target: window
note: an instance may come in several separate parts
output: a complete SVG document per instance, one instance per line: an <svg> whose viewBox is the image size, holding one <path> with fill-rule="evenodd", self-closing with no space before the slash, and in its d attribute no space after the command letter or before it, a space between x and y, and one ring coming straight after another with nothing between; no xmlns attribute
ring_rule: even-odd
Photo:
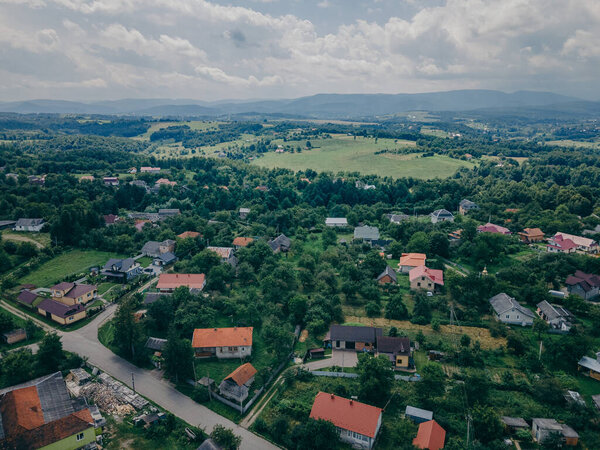
<svg viewBox="0 0 600 450"><path fill-rule="evenodd" d="M80 441L84 439L84 434L83 432L78 434L77 433L76 440L79 441Z"/></svg>
<svg viewBox="0 0 600 450"><path fill-rule="evenodd" d="M72 317L71 315L68 320L71 321L74 319L73 315Z"/></svg>
<svg viewBox="0 0 600 450"><path fill-rule="evenodd" d="M518 315L517 314L516 319L519 319L521 317Z"/></svg>
<svg viewBox="0 0 600 450"><path fill-rule="evenodd" d="M418 282L417 285L419 288L421 286L421 282Z"/></svg>
<svg viewBox="0 0 600 450"><path fill-rule="evenodd" d="M506 318L507 319L511 318L510 317L507 313Z"/></svg>

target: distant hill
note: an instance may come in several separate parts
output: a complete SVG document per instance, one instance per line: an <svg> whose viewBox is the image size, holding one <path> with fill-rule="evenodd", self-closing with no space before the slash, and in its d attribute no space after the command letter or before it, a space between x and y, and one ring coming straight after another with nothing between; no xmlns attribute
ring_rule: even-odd
<svg viewBox="0 0 600 450"><path fill-rule="evenodd" d="M534 107L579 102L580 99L547 92L521 91L512 93L490 90L458 90L454 91L414 94L321 94L293 99L206 102L186 99L129 99L95 102L75 102L55 100L35 100L19 102L0 103L0 111L5 112L30 113L120 114L128 114L158 116L193 116L222 117L232 114L256 114L279 115L290 117L331 118L364 118L413 111L469 111L494 108L511 108Z"/></svg>

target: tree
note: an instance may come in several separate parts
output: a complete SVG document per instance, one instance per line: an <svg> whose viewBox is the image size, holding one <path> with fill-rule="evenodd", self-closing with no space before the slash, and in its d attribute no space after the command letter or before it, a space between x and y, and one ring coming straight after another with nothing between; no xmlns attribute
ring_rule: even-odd
<svg viewBox="0 0 600 450"><path fill-rule="evenodd" d="M469 347L471 343L471 339L469 335L465 334L461 335L460 344L463 347Z"/></svg>
<svg viewBox="0 0 600 450"><path fill-rule="evenodd" d="M417 394L421 400L434 399L444 394L445 390L445 380L446 376L440 364L436 363L429 363L420 370L421 376L421 380L419 383L415 383Z"/></svg>
<svg viewBox="0 0 600 450"><path fill-rule="evenodd" d="M34 377L35 358L34 356L29 348L27 348L9 352L4 356L0 365L0 369L1 381L0 385L7 386L18 384L31 379Z"/></svg>
<svg viewBox="0 0 600 450"><path fill-rule="evenodd" d="M388 358L383 356L375 357L368 354L360 354L356 368L359 373L360 397L368 402L383 406L388 398L394 381L394 375Z"/></svg>
<svg viewBox="0 0 600 450"><path fill-rule="evenodd" d="M437 255L444 257L449 257L449 239L445 233L437 232L433 232L429 237L429 253Z"/></svg>
<svg viewBox="0 0 600 450"><path fill-rule="evenodd" d="M334 229L333 229L329 227L322 233L322 241L324 249L327 249L329 246L333 246L337 244L337 235Z"/></svg>
<svg viewBox="0 0 600 450"><path fill-rule="evenodd" d="M418 324L424 325L430 323L432 315L430 306L429 301L426 296L422 292L418 292L414 297L415 303L413 310L413 315L411 321Z"/></svg>
<svg viewBox="0 0 600 450"><path fill-rule="evenodd" d="M332 422L320 419L316 420L309 418L305 423L294 428L291 439L293 446L296 450L312 449L317 450L333 450L338 447L339 437L335 426Z"/></svg>
<svg viewBox="0 0 600 450"><path fill-rule="evenodd" d="M13 320L9 314L4 312L3 310L0 310L0 334L10 331L14 328Z"/></svg>
<svg viewBox="0 0 600 450"><path fill-rule="evenodd" d="M412 235L407 245L406 251L411 252L421 253L425 253L428 251L430 243L429 244L429 239L426 233L421 231L418 231Z"/></svg>
<svg viewBox="0 0 600 450"><path fill-rule="evenodd" d="M43 373L52 373L60 369L62 363L64 360L64 356L63 349L60 337L55 333L47 333L40 343L37 355L38 365Z"/></svg>
<svg viewBox="0 0 600 450"><path fill-rule="evenodd" d="M539 318L536 317L534 320L533 327L532 326L533 331L537 334L537 338L540 339L542 334L547 331L549 327L547 323Z"/></svg>
<svg viewBox="0 0 600 450"><path fill-rule="evenodd" d="M381 307L377 302L371 301L365 306L365 310L368 317L377 317L381 315Z"/></svg>
<svg viewBox="0 0 600 450"><path fill-rule="evenodd" d="M501 437L503 430L503 426L497 413L491 407L481 406L477 405L473 410L472 417L475 437L481 442L485 444Z"/></svg>
<svg viewBox="0 0 600 450"><path fill-rule="evenodd" d="M237 450L241 444L242 438L234 434L232 430L225 427L219 424L214 426L213 430L209 436L220 446L225 450Z"/></svg>
<svg viewBox="0 0 600 450"><path fill-rule="evenodd" d="M385 318L389 319L400 320L405 320L408 316L408 311L403 301L401 294L397 294L392 296L386 305Z"/></svg>
<svg viewBox="0 0 600 450"><path fill-rule="evenodd" d="M165 371L171 378L175 378L177 382L182 381L190 377L193 373L193 351L191 346L191 342L187 339L180 339L174 327L170 327L166 343L163 350L164 366Z"/></svg>
<svg viewBox="0 0 600 450"><path fill-rule="evenodd" d="M135 306L132 298L127 298L118 308L113 321L114 327L114 338L113 342L119 349L122 352L129 357L136 357L136 347L139 343L142 336L140 325L134 318L134 312Z"/></svg>

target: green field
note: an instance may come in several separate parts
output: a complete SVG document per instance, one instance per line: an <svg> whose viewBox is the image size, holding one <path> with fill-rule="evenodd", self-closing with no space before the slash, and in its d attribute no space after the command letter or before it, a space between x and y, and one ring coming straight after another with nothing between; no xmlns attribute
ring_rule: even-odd
<svg viewBox="0 0 600 450"><path fill-rule="evenodd" d="M87 275L88 269L94 266L104 265L110 257L120 258L124 256L100 251L88 250L84 251L80 250L73 250L62 254L43 264L18 281L23 284L30 283L40 287L49 287L55 283L61 281L67 276L80 273Z"/></svg>
<svg viewBox="0 0 600 450"><path fill-rule="evenodd" d="M287 168L293 170L311 169L317 171L327 171L335 173L342 171L349 172L359 172L363 174L371 174L396 178L410 177L422 179L441 178L450 176L463 167L471 168L475 165L469 162L438 155L424 158L417 153L405 154L394 154L390 153L374 154L380 150L387 149L391 150L416 146L414 142L388 139L378 139L358 137L354 140L352 136L345 136L337 135L331 139L320 139L311 141L313 149L295 153L288 152L279 154L271 152L255 160L253 164L268 168ZM304 147L305 142L287 141L287 145Z"/></svg>
<svg viewBox="0 0 600 450"><path fill-rule="evenodd" d="M176 121L172 122L159 122L153 123L147 131L147 132L134 138L137 139L149 140L152 133L158 130L166 128L172 126L178 126L187 125L193 130L203 131L216 130L218 129L218 124L223 122L209 121Z"/></svg>
<svg viewBox="0 0 600 450"><path fill-rule="evenodd" d="M573 140L554 140L545 142L546 145L554 146L567 147L578 147L594 149L600 149L600 142L577 141Z"/></svg>

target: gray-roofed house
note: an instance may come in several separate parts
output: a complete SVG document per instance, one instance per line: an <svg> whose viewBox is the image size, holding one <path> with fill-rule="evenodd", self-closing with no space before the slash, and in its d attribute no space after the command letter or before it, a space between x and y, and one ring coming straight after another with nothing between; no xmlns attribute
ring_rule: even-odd
<svg viewBox="0 0 600 450"><path fill-rule="evenodd" d="M545 300L537 304L537 313L541 319L547 322L552 329L563 332L568 332L572 326L571 322L574 317L566 308L558 305L553 305Z"/></svg>
<svg viewBox="0 0 600 450"><path fill-rule="evenodd" d="M138 276L142 273L142 267L137 261L132 258L120 259L111 258L105 265L102 270L101 274L109 278L112 278L122 282L126 282Z"/></svg>
<svg viewBox="0 0 600 450"><path fill-rule="evenodd" d="M467 199L463 199L459 204L459 212L461 215L465 215L470 211L479 209L479 206L475 203Z"/></svg>
<svg viewBox="0 0 600 450"><path fill-rule="evenodd" d="M38 295L31 291L27 289L23 289L17 297L17 301L22 304L27 306L32 307L34 302L38 297Z"/></svg>
<svg viewBox="0 0 600 450"><path fill-rule="evenodd" d="M142 248L141 253L142 255L151 257L156 258L165 253L174 253L176 241L169 239L162 242L154 241L150 241L146 242Z"/></svg>
<svg viewBox="0 0 600 450"><path fill-rule="evenodd" d="M154 337L149 337L146 342L145 347L151 350L158 351L162 351L167 342L167 339L156 338Z"/></svg>
<svg viewBox="0 0 600 450"><path fill-rule="evenodd" d="M535 314L531 311L521 305L513 298L504 293L500 293L488 300L494 312L494 315L496 319L504 323L525 326L531 326L534 320Z"/></svg>
<svg viewBox="0 0 600 450"><path fill-rule="evenodd" d="M13 228L14 231L29 232L40 232L45 224L44 219L40 218L19 218L16 222Z"/></svg>
<svg viewBox="0 0 600 450"><path fill-rule="evenodd" d="M13 228L16 223L16 221L10 220L0 220L0 229Z"/></svg>
<svg viewBox="0 0 600 450"><path fill-rule="evenodd" d="M195 450L222 450L222 447L217 444L216 443L213 439L209 438L208 438Z"/></svg>
<svg viewBox="0 0 600 450"><path fill-rule="evenodd" d="M598 395L594 395L590 398L592 398L592 401L597 409L600 410L600 394L596 394Z"/></svg>
<svg viewBox="0 0 600 450"><path fill-rule="evenodd" d="M568 425L559 423L555 419L539 418L532 418L532 434L534 438L538 443L542 443L551 437L552 434L560 434L565 441L565 444L571 446L577 445L579 435Z"/></svg>
<svg viewBox="0 0 600 450"><path fill-rule="evenodd" d="M159 255L158 257L154 258L154 264L160 266L164 266L175 263L178 259L174 253L170 252L166 252Z"/></svg>
<svg viewBox="0 0 600 450"><path fill-rule="evenodd" d="M380 284L387 284L391 283L396 284L397 282L397 274L394 269L389 266L386 266L385 270L377 277L376 281Z"/></svg>
<svg viewBox="0 0 600 450"><path fill-rule="evenodd" d="M239 215L240 219L245 220L250 212L251 212L250 208L240 208L239 211Z"/></svg>
<svg viewBox="0 0 600 450"><path fill-rule="evenodd" d="M274 253L283 252L288 252L291 247L291 239L284 235L285 234L280 234L279 236L269 241L268 240L268 244L271 248Z"/></svg>
<svg viewBox="0 0 600 450"><path fill-rule="evenodd" d="M511 431L517 431L523 429L528 429L529 427L528 423L522 418L518 417L501 416L501 420L505 427L507 429Z"/></svg>
<svg viewBox="0 0 600 450"><path fill-rule="evenodd" d="M600 352L596 352L596 359L584 355L578 362L578 370L583 373L590 377L600 381Z"/></svg>
<svg viewBox="0 0 600 450"><path fill-rule="evenodd" d="M409 216L403 213L393 213L391 214L386 214L385 217L391 222L389 223L399 224L403 222L404 221L409 219Z"/></svg>
<svg viewBox="0 0 600 450"><path fill-rule="evenodd" d="M417 424L429 421L433 419L433 412L428 410L423 409L407 405L405 411L405 417L408 418Z"/></svg>
<svg viewBox="0 0 600 450"><path fill-rule="evenodd" d="M410 339L406 337L391 337L377 336L377 355L387 356L390 360L395 368L404 369L409 368L410 364L411 348Z"/></svg>
<svg viewBox="0 0 600 450"><path fill-rule="evenodd" d="M569 275L565 282L570 296L571 295L576 295L586 300L590 300L600 295L600 276L594 274L590 274L577 270L574 275Z"/></svg>
<svg viewBox="0 0 600 450"><path fill-rule="evenodd" d="M348 222L346 218L331 217L327 217L329 218L326 218L325 225L329 227L346 227L348 226Z"/></svg>
<svg viewBox="0 0 600 450"><path fill-rule="evenodd" d="M354 326L331 325L329 332L325 339L326 341L330 341L333 349L348 349L361 351L366 350L373 350L376 348L377 338L383 335L381 328Z"/></svg>
<svg viewBox="0 0 600 450"><path fill-rule="evenodd" d="M178 209L169 209L163 208L165 209L160 209L158 210L158 214L161 219L164 219L169 217L173 217L178 215L181 214L180 210Z"/></svg>
<svg viewBox="0 0 600 450"><path fill-rule="evenodd" d="M445 209L439 209L430 214L431 219L431 223L435 224L441 222L454 222L454 217L452 213Z"/></svg>
<svg viewBox="0 0 600 450"><path fill-rule="evenodd" d="M354 240L360 240L369 242L379 240L380 236L379 230L377 227L367 226L359 226L354 229Z"/></svg>

